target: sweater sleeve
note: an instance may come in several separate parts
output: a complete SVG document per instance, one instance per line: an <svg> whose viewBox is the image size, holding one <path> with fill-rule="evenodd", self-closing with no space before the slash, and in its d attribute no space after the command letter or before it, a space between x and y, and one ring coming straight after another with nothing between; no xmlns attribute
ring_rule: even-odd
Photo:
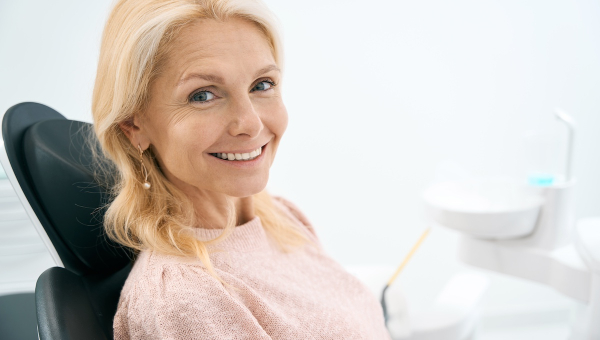
<svg viewBox="0 0 600 340"><path fill-rule="evenodd" d="M191 339L233 339L237 340L250 339L271 339L248 309L228 292L219 281L212 277L199 267L186 264L171 264L165 266L149 278L142 278L120 303L115 320L115 340L132 339L163 339L168 340Z"/></svg>

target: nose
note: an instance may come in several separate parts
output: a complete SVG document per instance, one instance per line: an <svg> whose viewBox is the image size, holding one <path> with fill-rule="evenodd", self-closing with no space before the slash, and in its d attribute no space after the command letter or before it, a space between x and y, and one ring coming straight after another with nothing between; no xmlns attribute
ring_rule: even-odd
<svg viewBox="0 0 600 340"><path fill-rule="evenodd" d="M264 127L262 120L259 114L256 110L250 98L247 95L234 101L234 105L232 105L231 120L228 127L228 131L230 135L235 137L238 136L246 135L252 138L257 137Z"/></svg>

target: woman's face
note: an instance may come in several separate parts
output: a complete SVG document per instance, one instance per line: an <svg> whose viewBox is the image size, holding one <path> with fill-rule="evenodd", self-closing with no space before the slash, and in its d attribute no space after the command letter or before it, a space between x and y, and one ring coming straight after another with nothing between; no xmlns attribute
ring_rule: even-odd
<svg viewBox="0 0 600 340"><path fill-rule="evenodd" d="M240 19L232 19L222 22L208 19L199 21L182 29L171 46L169 55L162 72L150 86L150 101L146 111L135 117L128 136L135 145L140 144L143 150L151 144L163 172L171 182L188 194L200 194L221 193L236 197L246 197L262 191L267 183L269 172L280 140L287 126L287 114L280 92L281 73L276 64L270 47L264 35L253 23Z"/></svg>

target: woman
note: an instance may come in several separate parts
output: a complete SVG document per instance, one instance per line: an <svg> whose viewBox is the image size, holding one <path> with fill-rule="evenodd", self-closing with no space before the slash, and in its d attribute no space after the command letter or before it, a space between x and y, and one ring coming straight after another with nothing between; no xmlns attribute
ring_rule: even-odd
<svg viewBox="0 0 600 340"><path fill-rule="evenodd" d="M105 27L93 100L93 111L95 132L106 154L115 164L119 174L113 200L105 216L105 226L109 236L139 253L122 292L114 322L114 339L389 339L379 304L366 288L324 253L311 225L300 211L287 201L269 196L264 190L276 151L287 124L287 114L281 98L282 62L281 44L271 14L260 2L250 0L121 0L113 10Z"/></svg>

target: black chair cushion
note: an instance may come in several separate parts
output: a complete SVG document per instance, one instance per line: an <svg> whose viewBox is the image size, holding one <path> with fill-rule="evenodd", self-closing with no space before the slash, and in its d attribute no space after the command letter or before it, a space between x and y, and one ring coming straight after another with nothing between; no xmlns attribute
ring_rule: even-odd
<svg viewBox="0 0 600 340"><path fill-rule="evenodd" d="M51 226L75 258L72 266L67 268L79 274L113 272L122 268L130 262L130 257L124 248L108 240L103 230L102 221L108 199L105 188L112 183L96 183L96 177L100 164L91 157L93 148L97 146L88 139L91 133L91 124L63 119L61 120L46 120L35 123L23 135L23 150L35 194L39 205ZM102 166L111 166L105 161Z"/></svg>

